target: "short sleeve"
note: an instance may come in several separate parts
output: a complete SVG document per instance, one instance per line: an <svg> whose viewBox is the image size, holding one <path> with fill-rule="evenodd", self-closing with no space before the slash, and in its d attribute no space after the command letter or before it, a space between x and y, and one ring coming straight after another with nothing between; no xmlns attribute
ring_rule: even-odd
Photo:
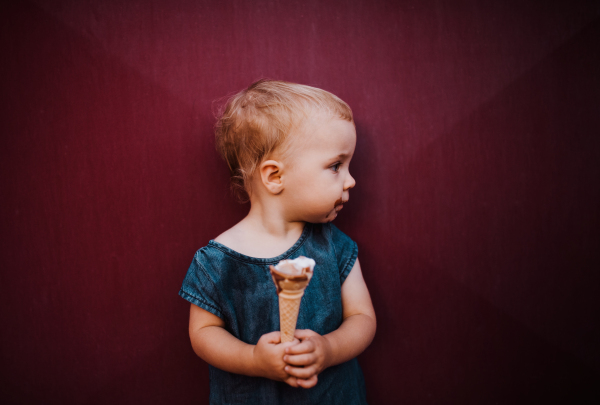
<svg viewBox="0 0 600 405"><path fill-rule="evenodd" d="M352 269L356 261L358 253L358 248L356 243L333 224L329 224L331 232L331 238L335 252L335 253L340 274L340 283L342 284Z"/></svg>
<svg viewBox="0 0 600 405"><path fill-rule="evenodd" d="M201 262L201 251L198 251L195 255L189 268L179 293L180 296L191 303L196 305L221 318L223 317L222 311L217 302L217 289L214 282L206 268Z"/></svg>

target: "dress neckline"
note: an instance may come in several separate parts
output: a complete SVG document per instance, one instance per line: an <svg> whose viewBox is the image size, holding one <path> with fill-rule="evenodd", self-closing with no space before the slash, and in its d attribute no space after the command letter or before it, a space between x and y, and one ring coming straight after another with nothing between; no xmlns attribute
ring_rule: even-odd
<svg viewBox="0 0 600 405"><path fill-rule="evenodd" d="M283 253L275 257L269 258L258 258L245 255L234 250L214 240L209 240L208 246L215 248L236 259L247 263L260 264L272 264L288 258L298 250L304 243L309 233L312 228L312 224L306 223L298 240L287 250Z"/></svg>

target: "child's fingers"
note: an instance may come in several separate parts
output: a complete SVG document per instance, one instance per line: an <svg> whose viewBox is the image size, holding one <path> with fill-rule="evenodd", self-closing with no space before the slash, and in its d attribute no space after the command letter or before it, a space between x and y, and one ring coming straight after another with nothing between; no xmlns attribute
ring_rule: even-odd
<svg viewBox="0 0 600 405"><path fill-rule="evenodd" d="M300 341L298 339L294 338L294 340L290 342L287 342L281 343L281 347L284 349L288 347L291 347L296 345L300 343Z"/></svg>
<svg viewBox="0 0 600 405"><path fill-rule="evenodd" d="M285 349L285 353L291 355L307 353L312 352L314 351L316 346L314 342L312 340L308 339L300 342L300 343Z"/></svg>
<svg viewBox="0 0 600 405"><path fill-rule="evenodd" d="M309 329L296 329L294 335L297 338L301 340L302 340L312 337L310 336L318 335L317 333Z"/></svg>
<svg viewBox="0 0 600 405"><path fill-rule="evenodd" d="M287 364L294 366L305 366L310 365L316 362L317 356L313 353L303 353L305 354L293 355L285 355L283 359Z"/></svg>
<svg viewBox="0 0 600 405"><path fill-rule="evenodd" d="M262 335L259 340L264 340L265 343L277 344L281 342L280 332L279 331L275 331Z"/></svg>
<svg viewBox="0 0 600 405"><path fill-rule="evenodd" d="M291 386L296 388L297 387L299 386L298 381L296 377L291 376L284 380L284 382Z"/></svg>
<svg viewBox="0 0 600 405"><path fill-rule="evenodd" d="M285 371L291 376L296 377L300 379L308 379L317 374L317 368L313 365L314 366L302 367L298 367L286 366Z"/></svg>
<svg viewBox="0 0 600 405"><path fill-rule="evenodd" d="M296 382L299 387L306 388L310 388L314 387L317 384L318 380L318 376L314 374L311 378L307 379L297 379L297 382Z"/></svg>

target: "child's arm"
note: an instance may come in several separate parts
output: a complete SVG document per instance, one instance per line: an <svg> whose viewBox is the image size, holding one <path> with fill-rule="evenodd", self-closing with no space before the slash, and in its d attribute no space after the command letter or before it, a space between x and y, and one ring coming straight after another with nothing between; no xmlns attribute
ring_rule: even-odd
<svg viewBox="0 0 600 405"><path fill-rule="evenodd" d="M302 342L295 346L286 348L284 360L288 365L284 370L290 375L298 378L297 383L300 387L309 388L316 384L316 376L325 368L345 362L355 357L365 350L371 342L375 334L376 326L376 318L368 290L364 281L358 259L342 286L343 323L337 330L322 336L311 330L297 330L295 334Z"/></svg>
<svg viewBox="0 0 600 405"><path fill-rule="evenodd" d="M236 338L224 329L225 324L221 318L197 306L192 303L190 311L189 333L193 349L197 355L210 364L222 370L242 375L264 377L285 382L292 386L297 387L296 378L289 375L284 371L285 364L283 361L284 349L298 343L297 341L280 344L280 332L273 332L263 335L256 345L247 344Z"/></svg>

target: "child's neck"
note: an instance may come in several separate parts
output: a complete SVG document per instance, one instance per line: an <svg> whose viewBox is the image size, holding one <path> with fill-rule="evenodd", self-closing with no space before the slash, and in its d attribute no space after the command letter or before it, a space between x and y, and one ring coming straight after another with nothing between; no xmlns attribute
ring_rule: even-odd
<svg viewBox="0 0 600 405"><path fill-rule="evenodd" d="M264 204L259 201L253 201L251 205L249 213L243 221L247 221L251 231L265 235L267 234L274 238L286 238L290 233L299 235L304 227L304 222L292 221L286 220L285 216L280 207L275 204Z"/></svg>
<svg viewBox="0 0 600 405"><path fill-rule="evenodd" d="M215 238L216 241L238 252L248 256L260 258L269 258L279 256L293 246L300 237L305 226L305 222L290 222L285 220L283 213L276 205L263 204L260 200L251 202L251 207L247 216L232 228Z"/></svg>

